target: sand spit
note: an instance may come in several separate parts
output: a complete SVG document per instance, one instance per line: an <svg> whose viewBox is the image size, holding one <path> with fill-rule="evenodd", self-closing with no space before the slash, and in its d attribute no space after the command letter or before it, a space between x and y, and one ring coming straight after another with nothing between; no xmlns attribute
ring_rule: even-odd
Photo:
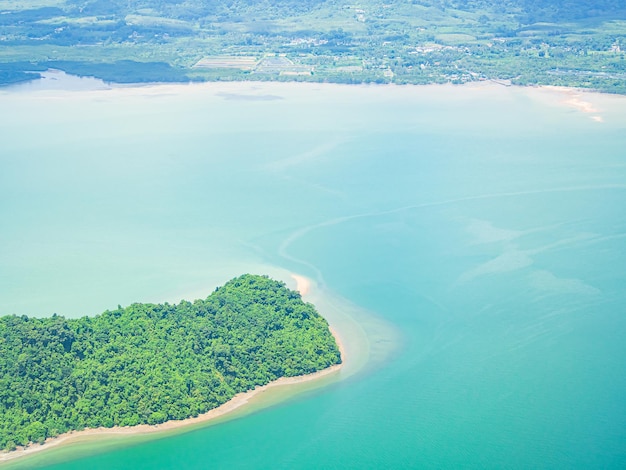
<svg viewBox="0 0 626 470"><path fill-rule="evenodd" d="M311 290L311 281L307 278L303 276L296 274L291 273L291 277L296 281L296 290L300 293L302 297L306 296Z"/></svg>
<svg viewBox="0 0 626 470"><path fill-rule="evenodd" d="M572 88L555 86L544 86L539 89L543 89L554 92L558 95L560 104L564 105L580 112L591 115L590 117L593 121L600 122L604 121L601 111L590 99L595 95L600 95L591 90L590 91Z"/></svg>

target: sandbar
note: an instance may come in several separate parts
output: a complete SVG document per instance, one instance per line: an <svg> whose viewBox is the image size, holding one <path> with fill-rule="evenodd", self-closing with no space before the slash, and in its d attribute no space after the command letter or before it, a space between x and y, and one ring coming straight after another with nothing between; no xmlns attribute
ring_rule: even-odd
<svg viewBox="0 0 626 470"><path fill-rule="evenodd" d="M291 276L296 282L296 290L304 297L310 292L311 288L311 281L307 278L301 275L296 274L292 273Z"/></svg>

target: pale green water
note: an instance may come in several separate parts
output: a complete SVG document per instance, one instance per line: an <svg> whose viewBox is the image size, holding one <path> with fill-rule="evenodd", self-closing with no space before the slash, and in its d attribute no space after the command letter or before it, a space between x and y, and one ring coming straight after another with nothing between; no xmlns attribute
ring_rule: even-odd
<svg viewBox="0 0 626 470"><path fill-rule="evenodd" d="M262 468L624 468L626 456L626 99L589 95L604 123L559 102L565 97L544 91L505 88L397 87L355 87L241 84L132 93L127 90L88 92L0 92L0 313L86 315L136 301L169 301L207 295L214 286L246 269L266 265L302 273L318 280L328 291L381 317L399 333L385 334L364 316L351 312L372 338L372 365L347 379L223 424L120 448L93 446L48 453L20 465L62 469Z"/></svg>

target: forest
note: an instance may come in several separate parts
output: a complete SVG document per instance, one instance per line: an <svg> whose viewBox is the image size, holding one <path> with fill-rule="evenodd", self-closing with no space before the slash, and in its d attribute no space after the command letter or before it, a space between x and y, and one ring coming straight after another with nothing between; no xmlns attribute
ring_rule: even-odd
<svg viewBox="0 0 626 470"><path fill-rule="evenodd" d="M210 0L36 0L28 2L0 0L0 85L38 78L41 71L52 67L83 76L95 76L110 82L162 82L240 80L310 81L344 83L461 83L492 79L505 84L532 85L564 85L626 94L626 2L613 0L409 0L388 3L381 0Z"/></svg>
<svg viewBox="0 0 626 470"><path fill-rule="evenodd" d="M43 443L46 439L68 431L89 428L154 424L197 416L226 402L236 394L280 378L311 373L341 362L341 356L327 323L310 304L304 303L298 293L267 277L247 274L232 280L215 290L206 300L182 301L178 304L135 304L97 315L70 320L56 314L47 318L5 316L0 318L0 448L10 451L30 443Z"/></svg>

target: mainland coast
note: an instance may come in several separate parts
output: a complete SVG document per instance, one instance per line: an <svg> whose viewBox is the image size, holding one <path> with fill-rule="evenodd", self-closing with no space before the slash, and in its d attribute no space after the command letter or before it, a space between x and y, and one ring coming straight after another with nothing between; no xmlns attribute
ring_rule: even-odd
<svg viewBox="0 0 626 470"><path fill-rule="evenodd" d="M87 429L80 431L73 431L49 438L42 444L32 444L26 447L18 447L14 452L0 452L0 464L54 448L81 442L92 442L103 437L136 436L158 433L184 428L194 428L222 417L229 415L245 406L254 404L271 391L292 391L285 396L297 393L299 385L318 381L323 378L337 375L347 361L346 348L341 338L345 337L345 332L339 333L337 327L330 326L330 330L335 339L341 354L342 363L310 374L292 377L283 377L267 384L248 391L237 394L229 401L201 415L181 420L174 420L155 425L142 424L137 426ZM311 280L301 275L291 274L291 278L295 281L296 289L304 298L314 291Z"/></svg>
<svg viewBox="0 0 626 470"><path fill-rule="evenodd" d="M526 86L512 85L495 80L482 80L459 85L453 84L430 84L416 85L380 84L372 83L350 84L315 82L275 82L271 81L195 82L186 83L172 82L121 83L105 82L97 78L72 75L59 70L51 69L42 73L42 79L0 87L0 95L44 92L48 97L53 99L66 92L74 92L87 93L102 97L102 93L114 92L126 96L149 96L153 97L172 95L195 94L201 91L215 92L225 100L261 101L282 99L281 93L289 89L298 91L327 90L345 91L363 89L384 89L387 95L393 91L429 89L434 90L444 90L448 93L478 89L497 93L498 90L523 90L547 94L557 98L561 104L585 113L594 114L599 112L596 105L585 98L592 95L601 96L617 99L626 99L624 95L604 93L591 89L551 85L530 85Z"/></svg>

